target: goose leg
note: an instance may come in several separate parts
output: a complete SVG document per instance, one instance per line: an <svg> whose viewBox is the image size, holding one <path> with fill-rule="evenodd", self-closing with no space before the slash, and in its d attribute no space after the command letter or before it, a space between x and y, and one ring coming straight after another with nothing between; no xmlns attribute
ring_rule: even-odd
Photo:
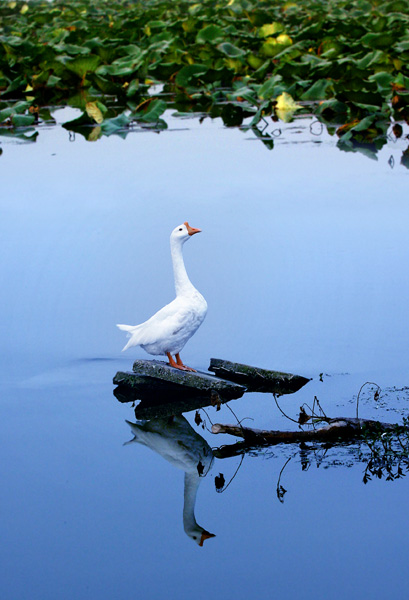
<svg viewBox="0 0 409 600"><path fill-rule="evenodd" d="M168 356L169 364L169 365L175 368L179 368L179 367L169 352L166 352L167 358Z"/></svg>
<svg viewBox="0 0 409 600"><path fill-rule="evenodd" d="M169 352L166 353L169 361L169 365L180 370L196 372L195 370L191 368L184 365L180 358L179 354L175 354L175 355L177 362L175 362L173 358Z"/></svg>
<svg viewBox="0 0 409 600"><path fill-rule="evenodd" d="M180 368L184 370L192 372L197 372L192 368L188 367L185 365L183 363L180 357L179 353L178 352L175 356L177 362L178 368Z"/></svg>

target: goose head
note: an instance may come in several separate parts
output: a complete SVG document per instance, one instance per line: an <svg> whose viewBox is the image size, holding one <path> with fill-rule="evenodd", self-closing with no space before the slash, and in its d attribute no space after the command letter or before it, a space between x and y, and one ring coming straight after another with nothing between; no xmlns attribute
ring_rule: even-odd
<svg viewBox="0 0 409 600"><path fill-rule="evenodd" d="M190 528L185 527L185 533L194 541L200 546L203 546L205 540L210 538L215 537L215 534L210 533L202 527L197 524L194 527Z"/></svg>
<svg viewBox="0 0 409 600"><path fill-rule="evenodd" d="M191 237L195 234L201 232L201 230L196 228L191 227L187 221L182 224L178 226L172 231L171 236L171 240L177 240L183 243L187 241Z"/></svg>

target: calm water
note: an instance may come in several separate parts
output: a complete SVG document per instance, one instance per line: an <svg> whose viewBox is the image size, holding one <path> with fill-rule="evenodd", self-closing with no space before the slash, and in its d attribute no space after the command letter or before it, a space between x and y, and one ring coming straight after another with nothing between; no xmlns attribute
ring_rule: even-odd
<svg viewBox="0 0 409 600"><path fill-rule="evenodd" d="M249 134L222 128L220 122L169 119L170 129L162 134L134 132L124 140L114 136L90 143L57 127L43 128L35 144L19 144L1 138L0 263L1 399L0 403L1 485L1 600L128 599L131 595L149 598L244 598L275 594L283 599L389 597L404 598L409 545L407 513L408 477L392 482L374 477L364 486L365 463L352 448L306 451L295 447L279 448L246 456L230 486L221 494L215 491L215 477L222 472L227 484L240 464L240 457L214 460L208 475L200 481L195 509L197 523L216 535L199 548L183 531L184 473L149 447L137 443L123 445L134 436L125 420L134 421L132 406L120 404L113 395L112 377L118 369L129 369L134 357L147 358L140 348L121 355L124 339L114 323L140 323L173 298L173 280L168 245L170 230L185 220L204 231L184 247L187 271L210 305L207 319L181 355L188 364L206 370L211 356L298 373L314 379L298 393L281 399L282 408L294 418L301 404L318 396L327 414L354 416L356 394L364 381L374 381L383 388L377 404L367 389L360 402L360 416L396 421L408 414L408 284L409 235L408 171L399 164L403 143L391 141L374 162L361 154L342 153L328 134L312 135L307 121L288 124L271 152ZM250 394L230 404L237 416L256 428L292 428L268 395ZM228 436L214 436L194 424L193 414L184 415L195 430L213 448L236 441ZM207 422L235 422L227 407L208 410ZM277 497L277 482L286 490L283 503ZM57 110L60 123L73 116ZM172 444L171 434L162 435L162 444Z"/></svg>

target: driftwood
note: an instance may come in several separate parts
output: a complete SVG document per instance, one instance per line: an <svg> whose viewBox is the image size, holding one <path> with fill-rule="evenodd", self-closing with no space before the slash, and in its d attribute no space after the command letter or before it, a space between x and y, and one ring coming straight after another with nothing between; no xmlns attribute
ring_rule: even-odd
<svg viewBox="0 0 409 600"><path fill-rule="evenodd" d="M325 426L308 430L290 431L261 430L237 425L232 425L214 424L212 427L212 433L217 434L223 433L232 435L243 438L247 444L255 445L272 445L284 443L319 442L346 440L357 439L362 438L369 433L377 432L395 432L404 431L402 426L367 419L338 417L325 419L327 423Z"/></svg>
<svg viewBox="0 0 409 600"><path fill-rule="evenodd" d="M210 362L209 370L213 372L219 377L244 385L247 389L247 391L275 393L280 395L294 393L311 380L297 375L264 369L243 364L230 362L225 360L212 358Z"/></svg>

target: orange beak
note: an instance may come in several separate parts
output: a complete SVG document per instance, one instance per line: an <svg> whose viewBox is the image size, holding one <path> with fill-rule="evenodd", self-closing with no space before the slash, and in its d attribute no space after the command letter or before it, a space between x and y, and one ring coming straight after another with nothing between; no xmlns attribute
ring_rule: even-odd
<svg viewBox="0 0 409 600"><path fill-rule="evenodd" d="M215 537L215 534L212 534L206 531L203 531L199 545L200 546L202 547L205 540L210 538Z"/></svg>
<svg viewBox="0 0 409 600"><path fill-rule="evenodd" d="M188 234L191 236L197 233L201 232L201 230L196 228L191 227L188 223L187 221L184 223L188 231Z"/></svg>

